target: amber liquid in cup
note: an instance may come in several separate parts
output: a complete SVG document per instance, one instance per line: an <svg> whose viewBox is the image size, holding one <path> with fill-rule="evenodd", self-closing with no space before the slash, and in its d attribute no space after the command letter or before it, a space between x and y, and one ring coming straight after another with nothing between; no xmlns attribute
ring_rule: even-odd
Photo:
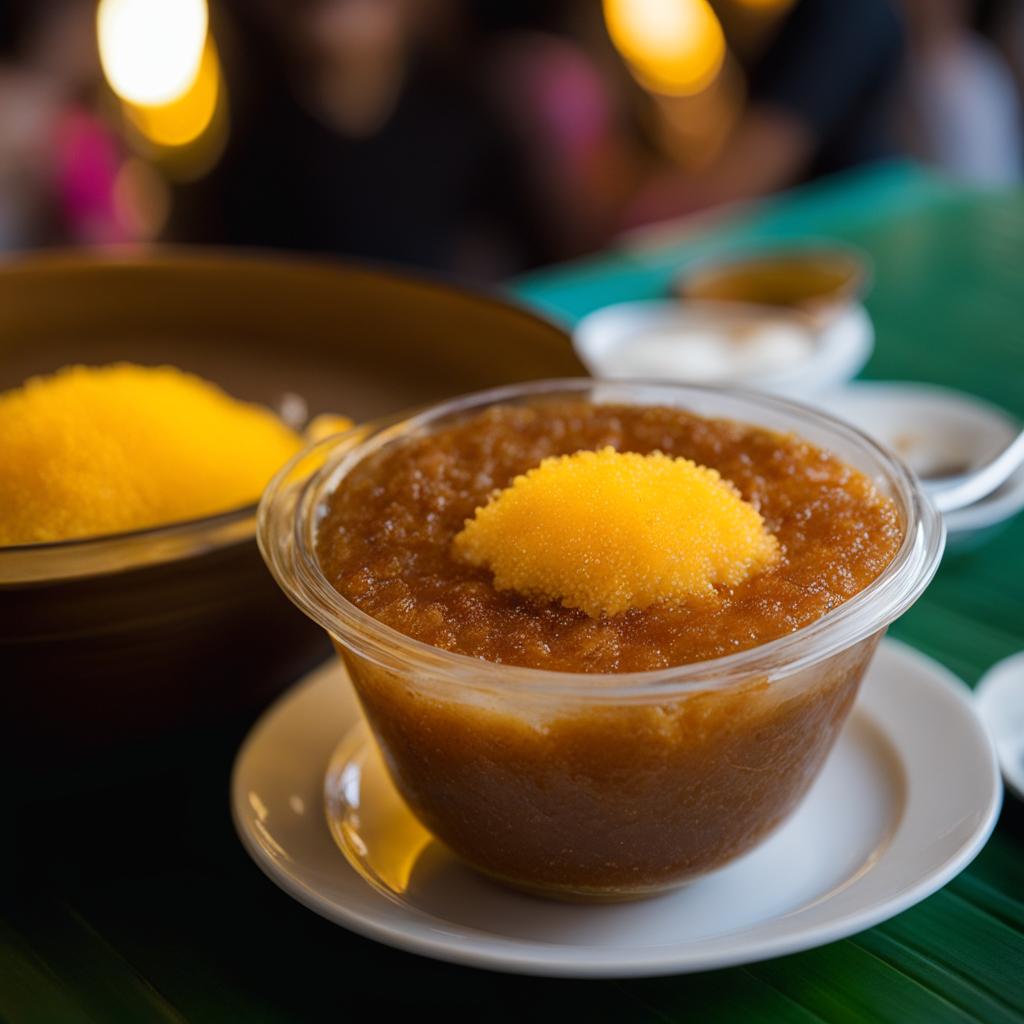
<svg viewBox="0 0 1024 1024"><path fill-rule="evenodd" d="M513 707L441 697L400 674L385 671L339 648L395 785L417 818L465 861L486 874L517 887L562 898L624 899L672 887L715 869L756 845L789 815L814 780L849 711L877 640L877 636L779 685L753 681L746 686L665 700L580 708L553 701L520 701Z"/></svg>

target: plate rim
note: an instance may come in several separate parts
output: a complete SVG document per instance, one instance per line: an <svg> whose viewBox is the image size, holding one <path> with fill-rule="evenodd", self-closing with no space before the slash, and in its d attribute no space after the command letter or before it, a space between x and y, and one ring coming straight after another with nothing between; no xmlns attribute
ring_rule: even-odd
<svg viewBox="0 0 1024 1024"><path fill-rule="evenodd" d="M651 977L700 972L768 960L821 946L861 932L893 917L938 891L969 865L985 845L995 827L1002 804L1003 788L998 756L988 731L977 713L970 689L951 671L927 655L896 639L884 638L880 646L894 658L914 661L931 676L925 685L940 687L958 706L965 722L974 726L975 738L986 752L990 799L973 831L944 863L914 884L862 910L771 939L759 939L724 950L694 950L694 945L670 947L660 956L646 946L643 961L622 961L620 948L591 952L588 960L572 954L578 947L548 944L540 954L539 943L495 935L481 948L478 936L457 937L402 928L357 909L343 908L279 866L261 845L243 820L244 797L240 780L247 759L265 729L304 688L315 686L323 674L336 667L332 659L312 670L270 705L253 725L239 749L232 768L229 795L231 818L243 847L264 874L299 903L328 920L366 938L436 960L505 973L568 978L612 978ZM376 899L385 900L343 858L339 850L339 862L359 886L366 886ZM322 814L309 818L327 831ZM416 908L402 908L407 915L421 914ZM716 935L711 942L729 939ZM559 949L569 954L559 958Z"/></svg>
<svg viewBox="0 0 1024 1024"><path fill-rule="evenodd" d="M1024 679L1024 651L1018 651L996 662L985 671L973 691L973 698L975 707L993 742L1002 773L1004 783L1019 799L1024 800L1024 769L1015 771L1003 756L1003 748L989 722L989 715L995 709L992 698L993 694L1006 684L1005 679L1015 674Z"/></svg>

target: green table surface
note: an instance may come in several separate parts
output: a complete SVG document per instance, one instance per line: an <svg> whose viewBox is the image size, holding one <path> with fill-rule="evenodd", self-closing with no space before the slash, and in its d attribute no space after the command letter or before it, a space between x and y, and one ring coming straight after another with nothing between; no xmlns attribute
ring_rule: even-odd
<svg viewBox="0 0 1024 1024"><path fill-rule="evenodd" d="M624 981L567 981L507 976L438 963L373 944L311 914L272 885L246 857L233 833L226 797L231 762L251 719L146 750L138 776L73 776L44 796L14 808L14 828L0 844L0 1019L13 1022L144 1021L298 1021L406 1017L427 1010L458 1020L557 1019L644 1021L1024 1021L1024 809L1009 796L993 838L972 865L939 893L881 926L831 945L777 960L700 975ZM807 187L698 229L668 229L582 263L543 272L514 283L517 296L568 322L607 302L658 295L686 261L754 241L825 235L854 243L871 255L877 276L867 304L877 328L877 346L865 376L949 384L996 401L1024 419L1024 194L967 194L910 166L893 165ZM945 664L971 685L996 661L1024 647L1024 521L1022 516L980 551L946 561L928 592L891 632Z"/></svg>

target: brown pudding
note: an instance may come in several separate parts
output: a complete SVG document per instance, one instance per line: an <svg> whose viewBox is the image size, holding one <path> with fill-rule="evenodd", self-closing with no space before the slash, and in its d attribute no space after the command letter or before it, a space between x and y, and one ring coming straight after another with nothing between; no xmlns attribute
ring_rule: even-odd
<svg viewBox="0 0 1024 1024"><path fill-rule="evenodd" d="M707 871L748 849L782 821L809 787L845 718L880 632L802 671L770 681L759 675L725 688L589 699L558 694L558 672L619 673L660 669L706 660L758 646L813 622L867 586L892 560L904 536L899 511L862 473L798 438L731 421L704 419L674 408L604 405L569 398L493 407L427 432L401 438L357 463L330 497L318 534L317 554L325 575L344 597L376 619L434 647L497 663L552 671L549 688L516 694L514 679L503 692L404 675L338 645L400 793L429 829L475 867L520 886L563 895L618 897L653 891ZM777 563L735 587L720 587L708 598L601 617L495 588L487 570L469 566L454 557L451 540L492 492L550 456L606 447L641 453L659 451L717 469L759 512L780 543Z"/></svg>

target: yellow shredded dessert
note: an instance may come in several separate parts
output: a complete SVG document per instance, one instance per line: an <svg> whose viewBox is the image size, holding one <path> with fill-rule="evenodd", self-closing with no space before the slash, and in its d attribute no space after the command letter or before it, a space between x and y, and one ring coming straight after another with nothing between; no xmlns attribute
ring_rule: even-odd
<svg viewBox="0 0 1024 1024"><path fill-rule="evenodd" d="M317 442L346 431L354 426L354 421L347 417L332 413L323 413L314 417L312 421L305 428L304 434L308 441Z"/></svg>
<svg viewBox="0 0 1024 1024"><path fill-rule="evenodd" d="M71 366L49 376L33 378L0 396L0 545L43 542L115 533L195 518L240 507L255 501L274 472L301 447L302 438L264 407L235 400L213 384L175 368L119 364L102 367Z"/></svg>
<svg viewBox="0 0 1024 1024"><path fill-rule="evenodd" d="M716 586L735 586L776 559L779 545L758 513L718 471L658 452L644 455L607 448L548 458L495 495L469 519L454 540L455 555L493 572L495 587L555 601L597 617L646 607L656 602L674 604L713 593Z"/></svg>

